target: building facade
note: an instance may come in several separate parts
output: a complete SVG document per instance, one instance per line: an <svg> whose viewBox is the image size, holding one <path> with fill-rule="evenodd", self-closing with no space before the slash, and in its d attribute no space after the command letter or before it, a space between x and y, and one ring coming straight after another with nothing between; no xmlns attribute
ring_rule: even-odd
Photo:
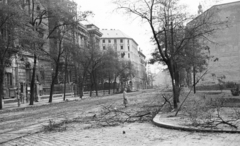
<svg viewBox="0 0 240 146"><path fill-rule="evenodd" d="M139 65L139 70L138 75L139 73L138 77L139 75L139 85L138 83L139 87L138 88L142 89L146 89L147 87L148 78L147 75L147 68L146 70L147 62L145 60L146 56L143 54L141 50L138 51L139 55L140 62Z"/></svg>
<svg viewBox="0 0 240 146"><path fill-rule="evenodd" d="M114 49L118 54L119 58L119 60L130 61L133 65L134 68L136 72L134 77L130 80L130 82L132 85L132 90L136 90L144 87L142 83L142 75L146 73L145 64L145 60L144 62L145 57L138 49L138 45L136 41L135 40L124 33L122 31L113 29L102 29L101 31L103 34L102 38L101 36L100 46L101 50L105 50L109 48L109 47Z"/></svg>
<svg viewBox="0 0 240 146"><path fill-rule="evenodd" d="M11 62L5 69L4 95L5 98L16 97L18 92L20 92L24 96L26 97L28 93L29 95L30 89L31 78L32 72L34 59L33 58L33 54L29 51L25 51L28 50L32 50L26 46L21 46L19 43L20 38L17 37L19 36L14 36L16 37L14 41L13 42L13 47L17 48L24 47L10 58ZM51 68L49 64L49 60L43 57L38 57L36 62L37 66L36 68L35 87L43 89L42 87L49 84L48 80L51 80L51 73L48 71L51 71ZM25 16L30 18L30 17L34 15L37 16L40 11L44 10L44 5L39 1L38 0L34 1L34 5L33 6L33 1L29 1L26 0L22 1L18 1L21 2L19 7L25 15ZM37 27L38 31L32 33L32 35L36 35L40 38L46 37L48 33L48 19L43 19L41 25L39 22L39 20L35 22L39 24ZM46 51L49 51L49 47L48 40L46 43L42 45L42 49ZM9 5L8 1L4 0L5 1L0 1L0 4L4 4ZM25 30L31 29L32 27L30 23L29 23ZM40 94L39 89L36 93L36 94ZM32 11L33 7L35 9Z"/></svg>
<svg viewBox="0 0 240 146"><path fill-rule="evenodd" d="M20 92L24 97L29 96L30 90L30 85L32 77L33 67L34 61L33 52L25 50L30 50L34 48L22 49L11 57L11 62L5 68L4 91L4 98L10 98L17 97L17 92ZM49 56L45 55L38 55L36 63L35 88L35 96L48 95L50 90L50 86L52 81L54 69L54 62ZM101 34L98 27L94 25L85 25L78 23L69 33L64 36L62 45L70 41L75 44L80 48L84 47L89 44L89 40L93 37L99 43L100 38ZM44 39L44 44L42 45L42 49L45 50L45 53L50 53L56 49L58 49L58 41L54 37L61 32L59 30L55 31L50 37L49 35L51 30L54 30L54 27L61 22L53 17L45 17L42 20L41 25L38 26L38 31L36 32L40 39ZM66 11L67 9L70 12L75 14L77 11L77 6L75 2L71 0L57 1L46 1L42 3L38 0L33 1L31 0L23 0L20 7L24 11L30 16L32 11L33 13L38 14L43 11L45 11L45 8L53 6L52 4L64 2L64 3L68 3ZM55 93L62 93L64 76L64 68L65 60L61 56L59 74L56 83ZM73 69L72 64L69 64L67 71L67 84L71 86L74 79L74 73ZM2 0L0 4L7 4L7 0ZM18 41L14 42L15 47L19 45ZM34 1L34 7L32 6ZM37 24L40 21L36 21Z"/></svg>
<svg viewBox="0 0 240 146"><path fill-rule="evenodd" d="M212 58L208 66L208 73L204 77L204 78L201 82L201 84L209 85L214 84L218 84L221 80L225 82L231 82L240 83L240 26L240 10L239 12L240 2L238 1L236 2L228 3L224 4L216 5L212 7L208 10L202 13L200 16L204 14L209 12L213 13L211 21L216 22L222 22L222 26L216 27L216 29L212 35L208 36L208 39L212 41L207 43L207 45L210 49L210 55Z"/></svg>

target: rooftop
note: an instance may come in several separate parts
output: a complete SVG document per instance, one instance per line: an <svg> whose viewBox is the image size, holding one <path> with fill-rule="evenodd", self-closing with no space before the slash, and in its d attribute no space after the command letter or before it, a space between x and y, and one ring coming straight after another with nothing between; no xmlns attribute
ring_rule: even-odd
<svg viewBox="0 0 240 146"><path fill-rule="evenodd" d="M115 39L120 38L127 38L132 40L138 45L136 41L132 38L126 34L121 31L117 29L101 29L103 30L99 30L103 33L102 38L109 38L109 39L111 38Z"/></svg>
<svg viewBox="0 0 240 146"><path fill-rule="evenodd" d="M121 31L116 29L102 29L101 31L103 34L102 38L132 38L130 37Z"/></svg>
<svg viewBox="0 0 240 146"><path fill-rule="evenodd" d="M212 7L216 6L220 6L233 5L240 4L240 1L236 1L234 2L224 3L215 5Z"/></svg>

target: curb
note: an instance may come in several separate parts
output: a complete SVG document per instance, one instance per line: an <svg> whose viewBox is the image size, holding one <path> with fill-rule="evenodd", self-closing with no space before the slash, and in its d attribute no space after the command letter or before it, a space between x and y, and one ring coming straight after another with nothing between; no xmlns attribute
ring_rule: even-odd
<svg viewBox="0 0 240 146"><path fill-rule="evenodd" d="M180 126L176 125L172 125L168 124L158 121L156 121L156 118L160 118L161 116L162 115L158 114L152 119L153 124L159 127L165 128L167 129L171 129L184 131L193 132L198 132L207 133L205 132L212 133L240 133L240 131L229 130L225 130L209 129L202 129L187 127Z"/></svg>
<svg viewBox="0 0 240 146"><path fill-rule="evenodd" d="M38 107L47 106L51 105L58 104L65 102L72 102L76 100L81 101L78 99L72 99L74 100L63 101L48 103L48 102L41 104L37 104L31 105L27 104L24 106L17 107L13 107L3 108L4 109L0 110L0 113L4 113L9 112L16 111L20 110L18 111L24 110L29 108L33 108ZM81 100L83 100L82 98Z"/></svg>

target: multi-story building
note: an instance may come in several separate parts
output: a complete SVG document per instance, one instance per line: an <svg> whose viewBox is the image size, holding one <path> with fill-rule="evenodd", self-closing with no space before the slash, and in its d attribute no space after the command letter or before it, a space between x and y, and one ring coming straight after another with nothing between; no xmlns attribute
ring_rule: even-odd
<svg viewBox="0 0 240 146"><path fill-rule="evenodd" d="M80 24L76 26L78 27L74 30L75 36L75 43L79 45L80 47L84 47L87 43L86 43L88 39L88 31L86 27L86 26L83 25L79 23Z"/></svg>
<svg viewBox="0 0 240 146"><path fill-rule="evenodd" d="M30 85L32 77L33 64L34 60L33 53L35 51L20 51L13 55L11 59L11 63L6 67L5 72L5 77L4 88L5 98L12 97L16 97L17 89L18 87L21 93L26 97L30 90ZM41 93L49 94L50 85L52 80L53 70L54 70L52 65L53 63L50 57L45 55L37 57L35 82L36 92L35 94L38 95ZM42 47L44 51L50 53L53 49L57 47L57 41L53 39L59 31L53 32L53 37L49 36L50 30L54 30L55 24L59 24L58 20L53 18L43 17L42 22L41 20L41 25L37 26L37 30L36 32L40 38L44 39L44 43ZM43 4L42 1L37 0L33 1L29 0L23 0L20 7L27 15L32 16L33 11L36 17L37 17L39 13L45 11L46 6L51 6L50 2L57 3L64 2L68 2L68 9L72 14L77 12L76 7L77 9L76 3L70 0L58 1L45 1ZM95 34L90 32L87 27L79 23L74 30L68 32L72 34L67 34L64 38L64 42L69 41L73 41L81 47L84 47L87 43L91 34ZM73 81L73 71L70 69L68 69L68 75L67 80L69 83ZM59 76L56 83L62 83L63 77L60 70ZM0 4L8 4L6 0L2 0L4 1L0 1ZM17 47L19 41L14 41L14 47ZM64 60L62 57L60 63L64 64ZM36 23L39 23L40 19L36 18ZM28 48L22 50L31 50L34 48ZM98 41L100 36L96 35L96 37ZM98 28L98 34L101 34ZM59 68L63 69L63 65ZM29 28L33 28L30 25ZM75 35L75 37L71 36Z"/></svg>
<svg viewBox="0 0 240 146"><path fill-rule="evenodd" d="M214 24L215 29L212 34L207 36L211 42L206 43L210 49L210 56L213 56L213 59L209 63L207 75L206 74L201 82L203 84L214 84L218 83L219 79L227 82L231 82L240 83L240 42L240 31L239 27L240 23L240 13L239 9L240 5L240 1L235 2L227 3L212 6L211 8L204 12L199 15L196 19L206 16L205 14L209 14L208 16L213 17L209 20L210 24ZM217 22L220 24L216 26ZM201 6L198 7L201 8Z"/></svg>
<svg viewBox="0 0 240 146"><path fill-rule="evenodd" d="M146 66L147 64L145 60L146 56L143 54L141 50L138 51L139 55L140 62L139 65L139 70L138 75L139 73L138 77L139 75L139 81L140 81L138 85L140 86L137 88L146 89L147 87L147 73Z"/></svg>
<svg viewBox="0 0 240 146"><path fill-rule="evenodd" d="M29 92L33 65L33 51L37 51L32 48L31 49L29 44L28 46L23 45L24 49L22 49L12 56L11 60L12 62L6 67L5 72L6 73L4 87L4 93L5 98L12 97L16 97L17 89L18 88L21 93L25 96ZM50 68L51 68L49 64L49 60L43 57L38 57L37 60L36 76L35 80L36 86L42 85L41 86L41 87L50 83L47 80L48 77L51 77L51 73L49 73ZM44 7L40 1L36 0L33 6L33 1L27 1L23 0L25 1L18 1L22 3L19 3L19 7L25 15L24 17L33 17L35 18L35 20L38 15L38 13L44 10ZM41 23L39 23L40 19L39 19L34 23L39 25L33 27L29 22L28 24L29 26L25 29L26 31L35 28L35 30L31 30L32 31L32 35L34 35L34 31L36 36L36 33L39 38L41 38L46 37L48 33L48 19L42 19ZM18 48L22 47L19 43L20 38L16 35L15 34L15 39L13 41L13 47ZM47 51L49 51L49 46L47 41L46 43L42 45L42 48ZM5 1L0 1L0 4L4 4L9 5L8 1L4 0ZM29 36L25 37L33 40L35 39ZM30 50L31 51L26 51L26 50Z"/></svg>
<svg viewBox="0 0 240 146"><path fill-rule="evenodd" d="M88 31L89 39L89 44L91 42L97 44L95 45L100 45L100 39L103 34L102 34L97 26L93 24L89 24L87 25L86 26L86 27Z"/></svg>
<svg viewBox="0 0 240 146"><path fill-rule="evenodd" d="M113 48L118 53L120 61L121 60L130 61L133 65L136 72L135 77L133 78L129 81L132 85L132 89L135 90L139 88L140 88L141 79L141 75L143 70L146 71L143 69L141 69L142 65L141 60L146 57L143 54L138 51L138 45L136 41L135 40L124 33L122 31L113 29L102 29L101 31L103 34L102 38L101 36L100 46L101 50L105 50L109 47Z"/></svg>

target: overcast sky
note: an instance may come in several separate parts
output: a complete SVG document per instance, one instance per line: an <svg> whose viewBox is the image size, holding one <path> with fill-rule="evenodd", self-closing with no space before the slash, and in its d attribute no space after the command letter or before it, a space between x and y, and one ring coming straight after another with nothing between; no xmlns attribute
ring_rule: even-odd
<svg viewBox="0 0 240 146"><path fill-rule="evenodd" d="M99 27L101 29L118 29L134 39L139 45L139 46L148 59L151 57L151 53L154 49L154 47L150 41L150 37L152 36L149 26L145 24L138 20L133 20L133 18L131 18L119 12L118 13L113 10L117 7L112 3L112 0L75 0L81 8L81 11L85 11L88 10L92 11L95 15L94 17L90 18L88 23L92 23ZM198 9L198 5L201 4L203 5L203 10L205 10L210 7L214 4L217 4L237 1L239 0L180 0L181 3L187 5L188 9L188 11L192 14L197 14Z"/></svg>

